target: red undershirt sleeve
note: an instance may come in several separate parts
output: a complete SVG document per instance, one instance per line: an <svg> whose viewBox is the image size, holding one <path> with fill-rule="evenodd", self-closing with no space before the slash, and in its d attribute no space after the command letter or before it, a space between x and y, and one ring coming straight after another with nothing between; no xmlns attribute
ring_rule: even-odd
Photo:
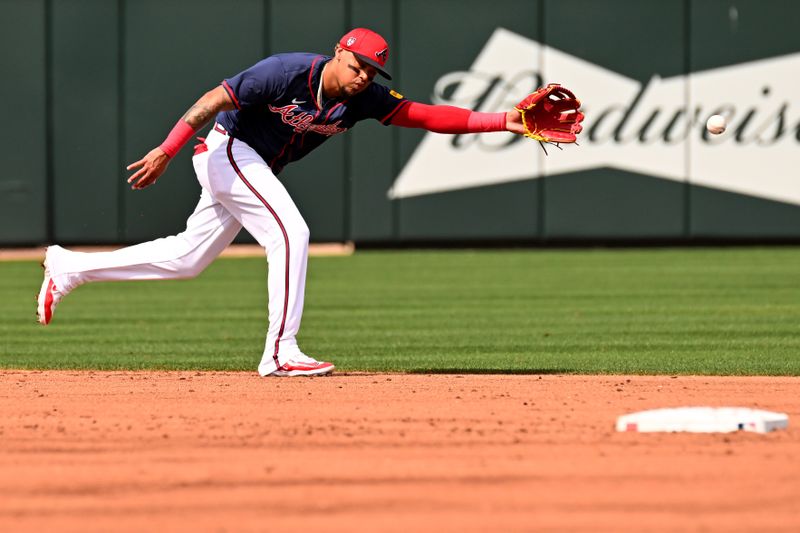
<svg viewBox="0 0 800 533"><path fill-rule="evenodd" d="M391 118L390 123L397 126L413 128L420 128L439 133L459 134L498 131L506 131L506 113L487 113L477 112L458 107L442 105L428 105L415 102L408 102Z"/></svg>

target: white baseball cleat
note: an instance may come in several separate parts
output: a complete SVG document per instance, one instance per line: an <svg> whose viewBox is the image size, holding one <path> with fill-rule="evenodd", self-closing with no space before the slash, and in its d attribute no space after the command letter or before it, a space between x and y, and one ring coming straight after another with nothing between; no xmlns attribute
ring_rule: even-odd
<svg viewBox="0 0 800 533"><path fill-rule="evenodd" d="M303 354L298 354L282 365L277 370L267 375L278 377L307 376L312 376L325 375L331 373L335 367L332 363L318 361Z"/></svg>
<svg viewBox="0 0 800 533"><path fill-rule="evenodd" d="M41 264L44 269L44 277L42 285L37 298L37 318L39 323L45 326L49 324L52 319L55 309L58 304L65 295L57 288L52 277L48 262L48 258L51 254L53 246L47 248L44 262Z"/></svg>

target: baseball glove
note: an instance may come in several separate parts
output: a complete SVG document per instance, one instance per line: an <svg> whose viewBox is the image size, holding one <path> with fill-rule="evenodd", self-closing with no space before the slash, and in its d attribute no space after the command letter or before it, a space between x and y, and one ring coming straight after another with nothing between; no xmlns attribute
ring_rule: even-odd
<svg viewBox="0 0 800 533"><path fill-rule="evenodd" d="M579 111L581 103L571 91L557 84L551 84L539 89L528 96L514 107L520 113L526 136L544 143L576 143L576 137L582 130L581 123L585 115Z"/></svg>

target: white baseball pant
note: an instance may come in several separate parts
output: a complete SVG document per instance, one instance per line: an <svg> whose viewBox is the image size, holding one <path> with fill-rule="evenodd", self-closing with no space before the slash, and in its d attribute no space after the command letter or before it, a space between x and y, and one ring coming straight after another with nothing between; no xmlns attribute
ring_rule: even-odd
<svg viewBox="0 0 800 533"><path fill-rule="evenodd" d="M181 279L197 276L228 246L243 226L265 248L268 262L269 324L263 356L258 368L260 375L267 375L294 356L301 353L296 340L301 321L304 299L309 233L308 227L287 191L261 157L246 143L228 136L219 125L215 125L206 139L208 150L194 156L193 162L202 193L196 209L187 221L186 229L182 233L110 252L86 253L66 251L59 253L49 265L56 284L66 293L87 282L105 281Z"/></svg>

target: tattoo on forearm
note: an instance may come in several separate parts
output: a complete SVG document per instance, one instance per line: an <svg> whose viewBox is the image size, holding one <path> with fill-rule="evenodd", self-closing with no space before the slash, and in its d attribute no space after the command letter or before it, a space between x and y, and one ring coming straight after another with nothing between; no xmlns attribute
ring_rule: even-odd
<svg viewBox="0 0 800 533"><path fill-rule="evenodd" d="M196 103L183 115L182 119L195 129L198 129L206 124L215 113L214 110L202 104Z"/></svg>

